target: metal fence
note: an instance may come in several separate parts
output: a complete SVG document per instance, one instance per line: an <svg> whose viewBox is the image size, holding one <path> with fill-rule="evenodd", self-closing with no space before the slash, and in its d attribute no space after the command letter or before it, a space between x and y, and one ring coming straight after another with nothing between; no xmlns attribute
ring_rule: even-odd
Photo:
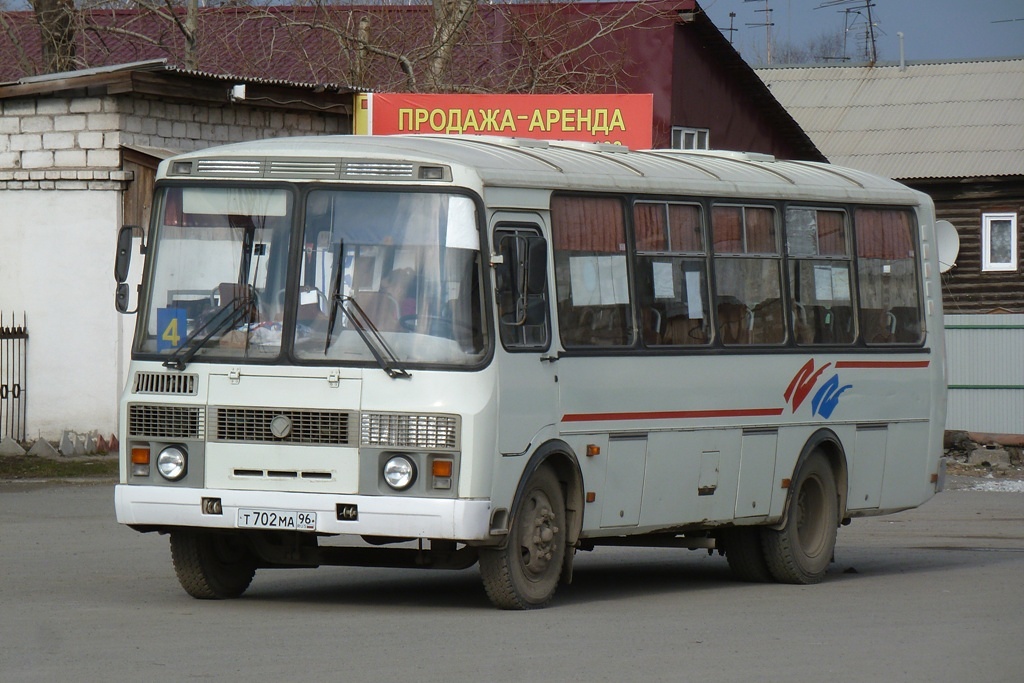
<svg viewBox="0 0 1024 683"><path fill-rule="evenodd" d="M8 321L0 312L0 437L9 436L18 441L26 441L27 368L27 354L28 334L25 313L21 317L21 325L16 324L16 317L13 313Z"/></svg>
<svg viewBox="0 0 1024 683"><path fill-rule="evenodd" d="M1024 314L990 314L986 315L946 315L945 320L949 381L947 429L973 431L1002 434L1024 434Z"/></svg>

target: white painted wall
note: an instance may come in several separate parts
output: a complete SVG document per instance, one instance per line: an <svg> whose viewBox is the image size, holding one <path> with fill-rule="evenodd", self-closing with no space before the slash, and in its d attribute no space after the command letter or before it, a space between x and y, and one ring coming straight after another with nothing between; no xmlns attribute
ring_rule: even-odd
<svg viewBox="0 0 1024 683"><path fill-rule="evenodd" d="M29 337L26 399L27 440L58 439L65 428L81 433L97 431L106 438L116 431L118 397L123 383L134 316L120 316L113 307L113 261L121 208L121 193L93 189L77 191L0 191L0 311L8 315L25 313Z"/></svg>

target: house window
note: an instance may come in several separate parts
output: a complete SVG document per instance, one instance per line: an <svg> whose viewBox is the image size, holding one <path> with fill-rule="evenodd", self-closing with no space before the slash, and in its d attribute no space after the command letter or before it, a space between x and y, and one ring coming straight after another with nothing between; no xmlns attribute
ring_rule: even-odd
<svg viewBox="0 0 1024 683"><path fill-rule="evenodd" d="M706 150L709 149L709 130L696 128L673 127L672 132L672 149Z"/></svg>
<svg viewBox="0 0 1024 683"><path fill-rule="evenodd" d="M982 215L982 271L1017 271L1017 215L1013 213L987 213Z"/></svg>

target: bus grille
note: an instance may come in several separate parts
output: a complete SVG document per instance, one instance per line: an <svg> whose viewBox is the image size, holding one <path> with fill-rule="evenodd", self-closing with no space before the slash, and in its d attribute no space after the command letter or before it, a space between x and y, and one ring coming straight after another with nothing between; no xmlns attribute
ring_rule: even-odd
<svg viewBox="0 0 1024 683"><path fill-rule="evenodd" d="M334 179L339 176L340 162L335 160L290 160L271 160L269 164L269 177L306 178L321 178Z"/></svg>
<svg viewBox="0 0 1024 683"><path fill-rule="evenodd" d="M456 416L379 413L364 413L361 417L361 443L368 446L389 447L404 447L446 450L457 450L458 423Z"/></svg>
<svg viewBox="0 0 1024 683"><path fill-rule="evenodd" d="M217 175L262 176L263 162L258 159L204 159L196 162L196 175Z"/></svg>
<svg viewBox="0 0 1024 683"><path fill-rule="evenodd" d="M198 375L192 374L137 372L134 378L133 393L148 394L197 395L197 385Z"/></svg>
<svg viewBox="0 0 1024 683"><path fill-rule="evenodd" d="M409 178L413 177L414 166L410 163L392 162L373 162L347 161L344 165L344 173L348 176L402 177Z"/></svg>
<svg viewBox="0 0 1024 683"><path fill-rule="evenodd" d="M349 445L350 415L344 411L329 411L286 409L265 409L230 407L211 408L212 418L215 423L215 435L211 440L226 442L313 444L342 446ZM275 436L275 427L282 436Z"/></svg>
<svg viewBox="0 0 1024 683"><path fill-rule="evenodd" d="M160 439L202 439L204 430L203 409L192 406L170 406L143 404L130 404L128 408L128 435L132 437L148 437Z"/></svg>

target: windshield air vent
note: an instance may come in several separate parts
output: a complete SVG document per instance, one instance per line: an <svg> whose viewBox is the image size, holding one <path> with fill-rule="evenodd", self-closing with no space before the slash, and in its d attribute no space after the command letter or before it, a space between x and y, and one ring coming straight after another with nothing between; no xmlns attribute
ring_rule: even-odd
<svg viewBox="0 0 1024 683"><path fill-rule="evenodd" d="M194 374L139 372L134 375L133 393L144 394L197 395L197 388L198 376Z"/></svg>
<svg viewBox="0 0 1024 683"><path fill-rule="evenodd" d="M196 165L196 175L225 175L258 177L262 175L263 161L256 159L209 159L207 160L197 160Z"/></svg>
<svg viewBox="0 0 1024 683"><path fill-rule="evenodd" d="M349 161L344 164L344 175L351 176L394 177L409 178L413 177L414 165L410 163L394 162L373 162Z"/></svg>
<svg viewBox="0 0 1024 683"><path fill-rule="evenodd" d="M130 404L128 408L128 435L132 437L146 437L162 439L202 439L204 428L203 411L200 407L139 404Z"/></svg>
<svg viewBox="0 0 1024 683"><path fill-rule="evenodd" d="M271 160L269 171L269 177L292 178L302 178L315 179L319 178L330 179L338 178L340 173L340 162L336 160Z"/></svg>
<svg viewBox="0 0 1024 683"><path fill-rule="evenodd" d="M350 415L344 411L328 411L266 408L211 407L212 418L215 422L215 436L211 436L211 440L227 442L312 444L317 445L349 445Z"/></svg>

